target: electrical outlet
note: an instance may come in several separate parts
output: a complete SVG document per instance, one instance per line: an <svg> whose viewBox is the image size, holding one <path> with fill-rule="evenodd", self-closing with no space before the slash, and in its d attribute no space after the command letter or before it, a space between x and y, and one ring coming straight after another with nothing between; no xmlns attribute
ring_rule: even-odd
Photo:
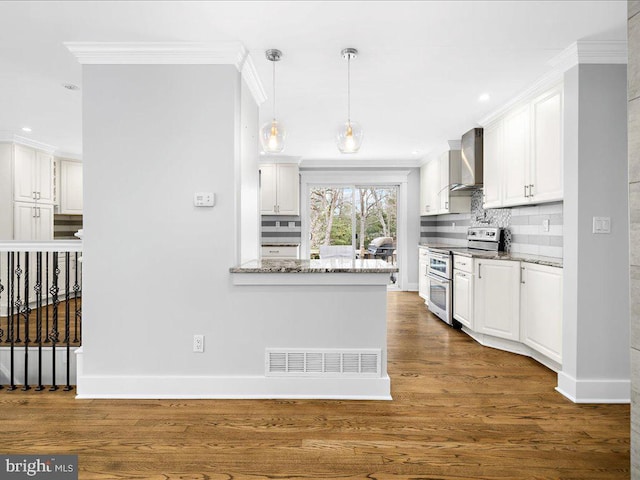
<svg viewBox="0 0 640 480"><path fill-rule="evenodd" d="M193 352L199 353L203 353L204 351L204 335L194 335L193 338Z"/></svg>

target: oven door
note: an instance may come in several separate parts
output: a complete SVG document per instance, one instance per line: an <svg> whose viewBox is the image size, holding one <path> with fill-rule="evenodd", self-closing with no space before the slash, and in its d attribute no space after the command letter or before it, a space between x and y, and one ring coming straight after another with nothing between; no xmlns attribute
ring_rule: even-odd
<svg viewBox="0 0 640 480"><path fill-rule="evenodd" d="M429 310L449 325L453 325L452 312L452 281L431 274L427 276L428 290L428 306Z"/></svg>
<svg viewBox="0 0 640 480"><path fill-rule="evenodd" d="M441 277L448 278L452 278L451 259L451 255L438 253L429 250L428 257L428 264L429 274L433 274Z"/></svg>

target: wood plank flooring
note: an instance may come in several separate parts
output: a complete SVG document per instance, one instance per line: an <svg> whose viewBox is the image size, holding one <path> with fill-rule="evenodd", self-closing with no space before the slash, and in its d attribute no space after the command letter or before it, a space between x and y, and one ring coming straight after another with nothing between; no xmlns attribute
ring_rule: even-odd
<svg viewBox="0 0 640 480"><path fill-rule="evenodd" d="M629 479L629 405L575 405L554 391L556 374L527 358L481 346L461 332L452 330L429 313L416 293L389 292L389 370L394 401L206 400L75 400L73 392L0 392L0 452L26 454L79 454L80 479L338 479L576 479Z"/></svg>

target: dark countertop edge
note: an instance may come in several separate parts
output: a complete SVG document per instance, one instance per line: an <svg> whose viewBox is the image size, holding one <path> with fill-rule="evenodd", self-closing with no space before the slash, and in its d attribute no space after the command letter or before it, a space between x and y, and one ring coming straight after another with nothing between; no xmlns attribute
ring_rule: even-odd
<svg viewBox="0 0 640 480"><path fill-rule="evenodd" d="M431 246L423 244L417 246L424 248L432 248L435 250L448 250L455 255L459 255L471 258L481 258L501 260L521 261L527 263L531 263L559 268L563 268L563 258L547 257L539 255L519 253L494 252L470 251L464 247L460 247L437 245Z"/></svg>
<svg viewBox="0 0 640 480"><path fill-rule="evenodd" d="M276 274L287 273L308 273L312 274L341 273L361 274L372 273L396 273L400 270L396 267L380 268L342 268L338 267L334 268L299 268L291 267L271 268L267 267L263 268L244 267L233 267L229 268L229 273L237 273L241 274L246 273L272 273Z"/></svg>

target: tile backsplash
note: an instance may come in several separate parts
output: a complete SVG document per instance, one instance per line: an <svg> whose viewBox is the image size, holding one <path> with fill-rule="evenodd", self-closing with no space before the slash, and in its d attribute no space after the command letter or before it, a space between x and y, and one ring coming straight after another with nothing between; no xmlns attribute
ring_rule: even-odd
<svg viewBox="0 0 640 480"><path fill-rule="evenodd" d="M263 215L261 219L261 244L301 244L301 223L300 216L268 215Z"/></svg>
<svg viewBox="0 0 640 480"><path fill-rule="evenodd" d="M467 242L466 237L467 229L471 226L492 226L504 228L505 238L505 249L509 252L531 254L563 258L563 202L557 202L539 205L495 209L482 209L482 191L472 192L471 205L471 213L433 216L426 216L421 218L421 242L429 242L445 244L456 246L466 246ZM545 226L545 220L548 221L548 232Z"/></svg>

